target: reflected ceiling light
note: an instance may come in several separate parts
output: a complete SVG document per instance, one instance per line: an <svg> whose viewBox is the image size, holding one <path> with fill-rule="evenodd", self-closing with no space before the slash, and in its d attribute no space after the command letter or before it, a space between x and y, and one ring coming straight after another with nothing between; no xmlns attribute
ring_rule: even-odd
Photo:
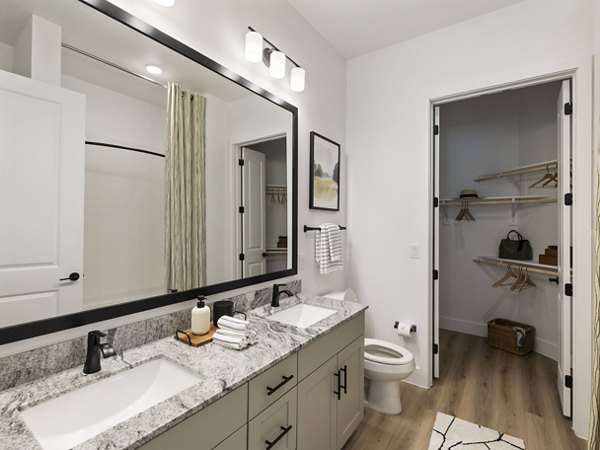
<svg viewBox="0 0 600 450"><path fill-rule="evenodd" d="M145 67L146 71L152 74L157 75L161 74L163 71L163 69L159 66L152 64L147 64Z"/></svg>
<svg viewBox="0 0 600 450"><path fill-rule="evenodd" d="M249 25L246 36L245 47L245 56L248 61L255 62L262 61L269 69L271 77L279 79L285 77L286 71L286 60L289 60L294 66L291 71L290 76L290 89L297 92L303 91L305 87L305 70L298 64L274 45L274 44L264 37Z"/></svg>
<svg viewBox="0 0 600 450"><path fill-rule="evenodd" d="M168 7L170 7L174 5L175 4L175 0L154 0L155 3L161 6Z"/></svg>

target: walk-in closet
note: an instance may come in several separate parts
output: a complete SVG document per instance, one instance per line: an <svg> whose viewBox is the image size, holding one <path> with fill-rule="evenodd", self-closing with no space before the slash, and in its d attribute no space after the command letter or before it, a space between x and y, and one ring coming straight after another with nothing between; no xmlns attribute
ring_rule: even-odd
<svg viewBox="0 0 600 450"><path fill-rule="evenodd" d="M436 281L434 285L434 358L435 376L442 379L450 375L443 370L459 370L456 364L439 364L444 355L461 353L452 346L469 338L449 338L459 333L480 341L483 336L490 343L492 336L488 336L489 322L505 324L514 337L515 353L507 352L496 360L487 354L485 363L494 371L508 371L517 366L526 373L542 360L552 371L556 367L556 381L545 395L556 396L556 414L570 417L571 413L571 239L571 119L570 80L557 81L488 94L436 105L433 109L434 121L436 203L434 234Z"/></svg>

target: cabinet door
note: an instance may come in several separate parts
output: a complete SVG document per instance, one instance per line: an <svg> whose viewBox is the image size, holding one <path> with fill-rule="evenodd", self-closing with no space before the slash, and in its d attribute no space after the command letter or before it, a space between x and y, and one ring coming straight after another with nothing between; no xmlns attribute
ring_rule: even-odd
<svg viewBox="0 0 600 450"><path fill-rule="evenodd" d="M248 437L248 450L296 450L296 444L297 388L295 387L282 397L249 422Z"/></svg>
<svg viewBox="0 0 600 450"><path fill-rule="evenodd" d="M298 385L298 450L336 450L337 404L337 397L333 392L337 387L337 380L333 375L337 370L337 358L335 355Z"/></svg>
<svg viewBox="0 0 600 450"><path fill-rule="evenodd" d="M213 449L214 450L246 450L247 446L246 438L247 434L247 426L244 426L241 428Z"/></svg>
<svg viewBox="0 0 600 450"><path fill-rule="evenodd" d="M358 426L362 419L364 414L364 338L361 336L341 351L338 355L338 368L340 372L341 397L337 404L337 449L341 448Z"/></svg>

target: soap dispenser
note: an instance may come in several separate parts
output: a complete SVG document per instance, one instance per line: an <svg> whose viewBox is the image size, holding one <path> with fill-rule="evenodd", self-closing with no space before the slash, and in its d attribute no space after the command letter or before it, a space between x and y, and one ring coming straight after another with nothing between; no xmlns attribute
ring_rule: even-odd
<svg viewBox="0 0 600 450"><path fill-rule="evenodd" d="M192 309L191 320L191 326L192 334L197 335L203 335L209 332L210 328L210 310L204 303L206 297L198 296L197 301L197 305Z"/></svg>

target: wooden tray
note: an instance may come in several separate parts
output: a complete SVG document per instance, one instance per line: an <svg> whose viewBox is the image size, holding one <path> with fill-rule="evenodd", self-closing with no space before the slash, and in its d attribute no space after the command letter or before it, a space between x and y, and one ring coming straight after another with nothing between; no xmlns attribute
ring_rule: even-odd
<svg viewBox="0 0 600 450"><path fill-rule="evenodd" d="M215 327L211 322L211 326L207 334L201 335L194 335L191 329L183 330L176 330L175 338L183 342L192 346L197 347L208 343L212 341L214 333L217 331L217 327Z"/></svg>

